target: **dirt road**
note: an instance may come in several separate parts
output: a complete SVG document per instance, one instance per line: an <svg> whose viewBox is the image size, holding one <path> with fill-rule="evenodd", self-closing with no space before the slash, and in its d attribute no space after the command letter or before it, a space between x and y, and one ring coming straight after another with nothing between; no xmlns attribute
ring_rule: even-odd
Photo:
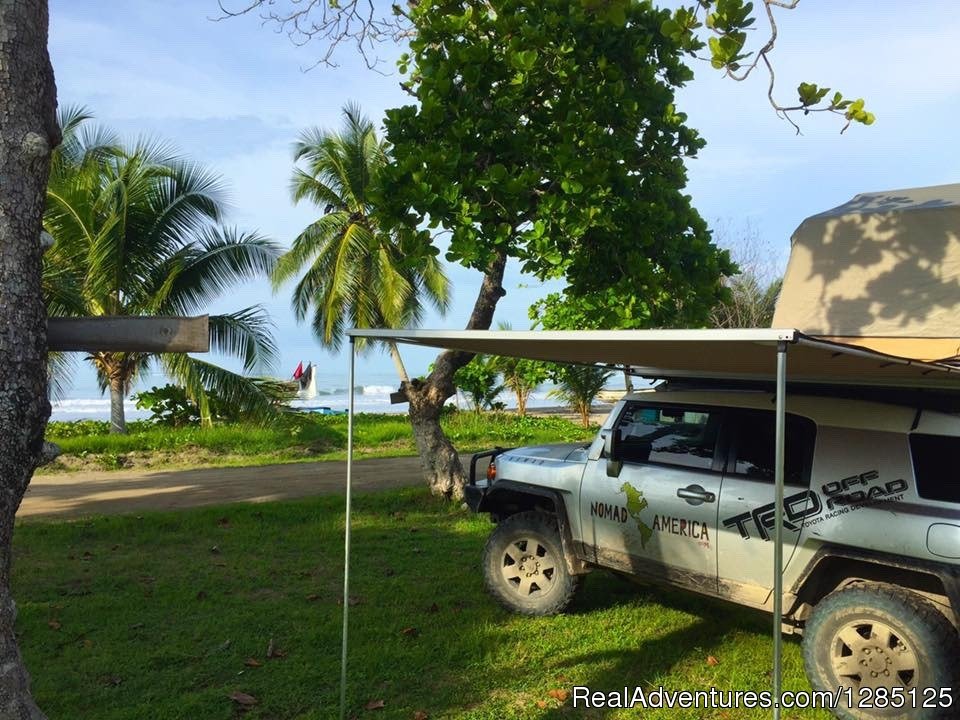
<svg viewBox="0 0 960 720"><path fill-rule="evenodd" d="M17 514L17 518L72 518L90 515L173 509L236 502L262 502L297 498L344 491L346 474L345 460L249 467L156 471L77 472L38 476L33 479ZM417 457L360 459L354 462L353 485L357 491L382 490L418 485L423 482Z"/></svg>

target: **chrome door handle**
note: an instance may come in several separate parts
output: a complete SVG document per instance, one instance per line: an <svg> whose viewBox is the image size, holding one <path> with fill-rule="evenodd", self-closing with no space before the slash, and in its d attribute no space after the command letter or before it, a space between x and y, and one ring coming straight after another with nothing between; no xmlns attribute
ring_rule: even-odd
<svg viewBox="0 0 960 720"><path fill-rule="evenodd" d="M677 490L677 497L685 500L692 505L698 505L708 501L710 503L715 502L716 498L715 494L705 490L702 486L694 484Z"/></svg>

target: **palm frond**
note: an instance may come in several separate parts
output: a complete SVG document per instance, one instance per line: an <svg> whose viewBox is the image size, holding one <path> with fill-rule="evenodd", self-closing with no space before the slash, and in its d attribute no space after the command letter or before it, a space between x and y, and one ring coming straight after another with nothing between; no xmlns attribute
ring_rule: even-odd
<svg viewBox="0 0 960 720"><path fill-rule="evenodd" d="M209 316L211 348L215 352L226 354L243 359L245 371L249 372L255 369L267 369L277 361L278 353L272 334L273 324L268 314L262 306L257 305L231 313Z"/></svg>
<svg viewBox="0 0 960 720"><path fill-rule="evenodd" d="M290 184L291 196L295 204L305 199L311 200L314 204L328 212L328 210L342 210L346 209L343 199L335 190L318 178L305 172L299 168L295 168Z"/></svg>
<svg viewBox="0 0 960 720"><path fill-rule="evenodd" d="M72 353L50 352L47 359L48 393L50 401L57 401L65 399L72 385L72 374L75 367L76 356Z"/></svg>
<svg viewBox="0 0 960 720"><path fill-rule="evenodd" d="M445 315L450 306L450 283L441 263L435 255L429 255L418 270L421 286L427 299L441 315Z"/></svg>
<svg viewBox="0 0 960 720"><path fill-rule="evenodd" d="M342 235L349 223L349 215L344 212L333 212L323 216L311 224L299 235L295 238L291 248L280 257L272 274L271 279L274 289L277 289L297 274L329 245Z"/></svg>
<svg viewBox="0 0 960 720"><path fill-rule="evenodd" d="M200 232L189 247L172 258L172 263L160 268L156 276L165 277L175 272L176 276L163 293L155 297L156 312L182 314L201 312L215 299L242 282L270 276L276 266L281 251L275 242L255 232L244 233L233 227L218 228L210 227Z"/></svg>
<svg viewBox="0 0 960 720"><path fill-rule="evenodd" d="M274 419L284 411L283 403L291 397L288 384L270 379L243 376L185 354L163 354L161 361L167 373L184 387L189 397L199 405L204 422L210 423L209 400L208 392L212 392L230 406L252 421L268 421Z"/></svg>

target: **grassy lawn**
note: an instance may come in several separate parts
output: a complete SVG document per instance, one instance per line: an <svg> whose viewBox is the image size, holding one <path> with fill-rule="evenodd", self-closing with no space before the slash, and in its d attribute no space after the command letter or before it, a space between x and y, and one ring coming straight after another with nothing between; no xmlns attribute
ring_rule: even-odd
<svg viewBox="0 0 960 720"><path fill-rule="evenodd" d="M324 719L337 717L341 614L342 498L326 497L304 501L201 509L187 512L110 517L72 523L30 522L18 525L15 537L14 592L19 604L18 633L39 702L53 720L186 719ZM418 489L356 497L348 702L356 717L411 720L421 710L430 718L509 719L541 718L766 718L770 711L583 711L549 694L581 683L602 690L662 684L672 689L767 689L770 664L769 622L765 616L688 595L643 590L601 573L590 575L570 614L539 620L510 615L485 596L478 567L489 521L433 499ZM785 643L785 688L805 689L798 643ZM242 692L258 700L245 711L229 695ZM784 718L826 717L823 712L785 712ZM272 638L276 657L266 657ZM383 709L364 709L382 700Z"/></svg>
<svg viewBox="0 0 960 720"><path fill-rule="evenodd" d="M208 428L192 427L170 428L143 421L130 422L128 435L110 435L107 422L89 421L51 423L46 437L60 446L64 453L58 461L41 469L41 473L86 469L105 470L129 468L251 465L346 458L347 417L296 414L266 426L226 424ZM596 429L585 430L577 424L558 417L520 417L510 414L487 413L480 415L468 411L448 414L442 422L447 434L460 450L468 452L495 446L571 441L593 438ZM416 454L410 425L404 414L359 414L355 423L356 457L388 457Z"/></svg>

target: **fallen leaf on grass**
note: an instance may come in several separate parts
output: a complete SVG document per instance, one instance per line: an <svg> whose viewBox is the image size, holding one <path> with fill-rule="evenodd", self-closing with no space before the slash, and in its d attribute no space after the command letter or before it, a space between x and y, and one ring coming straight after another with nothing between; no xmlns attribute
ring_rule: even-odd
<svg viewBox="0 0 960 720"><path fill-rule="evenodd" d="M62 626L59 621L55 619L48 620L48 626L53 630L59 630Z"/></svg>
<svg viewBox="0 0 960 720"><path fill-rule="evenodd" d="M244 665L248 667L261 667L263 664L256 659L251 657L244 660Z"/></svg>
<svg viewBox="0 0 960 720"><path fill-rule="evenodd" d="M307 600L312 602L318 600L322 597L318 594L311 594L306 597Z"/></svg>
<svg viewBox="0 0 960 720"><path fill-rule="evenodd" d="M217 520L217 525L221 527L226 527L230 525L230 520L226 517L222 517Z"/></svg>
<svg viewBox="0 0 960 720"><path fill-rule="evenodd" d="M273 638L270 638L268 645L266 655L267 658L281 658L286 656L286 652L278 647L275 643Z"/></svg>
<svg viewBox="0 0 960 720"><path fill-rule="evenodd" d="M715 657L711 655L707 657L706 662L709 666L715 666L719 664L719 660Z"/></svg>
<svg viewBox="0 0 960 720"><path fill-rule="evenodd" d="M412 627L407 627L401 630L401 634L408 637L415 637L419 636L420 632L418 628Z"/></svg>
<svg viewBox="0 0 960 720"><path fill-rule="evenodd" d="M364 705L364 710L372 710L383 709L385 706L385 701L381 699L382 700L372 700L368 702Z"/></svg>
<svg viewBox="0 0 960 720"><path fill-rule="evenodd" d="M542 709L546 709L548 707L548 703L546 701L542 700L537 700L535 704L538 708Z"/></svg>
<svg viewBox="0 0 960 720"><path fill-rule="evenodd" d="M554 698L562 703L568 698L569 692L565 689L552 689L547 692L548 696Z"/></svg>
<svg viewBox="0 0 960 720"><path fill-rule="evenodd" d="M423 710L416 710L412 716L412 720L428 720L429 716L427 712Z"/></svg>
<svg viewBox="0 0 960 720"><path fill-rule="evenodd" d="M257 704L258 700L253 696L236 690L227 697L239 705L245 707L250 707Z"/></svg>

